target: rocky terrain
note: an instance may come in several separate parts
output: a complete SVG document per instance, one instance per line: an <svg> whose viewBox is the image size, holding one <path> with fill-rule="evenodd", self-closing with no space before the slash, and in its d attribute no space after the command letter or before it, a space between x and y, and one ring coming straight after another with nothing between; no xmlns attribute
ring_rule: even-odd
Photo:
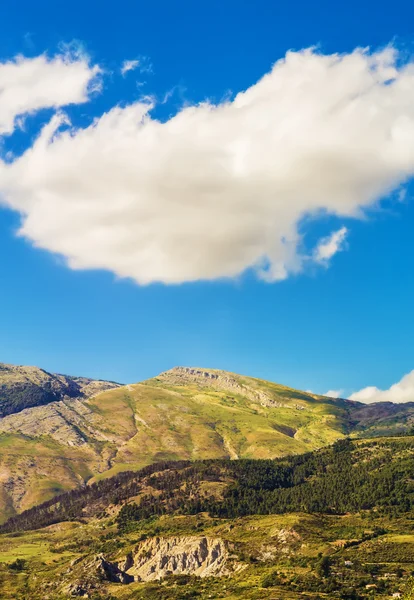
<svg viewBox="0 0 414 600"><path fill-rule="evenodd" d="M69 398L88 398L99 392L120 386L116 382L99 381L81 377L73 377L57 374L52 374L37 367L25 366L17 366L0 363L0 417L19 412L23 409L47 404Z"/></svg>
<svg viewBox="0 0 414 600"><path fill-rule="evenodd" d="M232 566L228 568L228 552L223 539L194 536L155 537L140 543L124 557L112 562L101 552L90 561L73 561L68 573L76 573L77 580L62 588L71 596L87 596L101 586L100 582L104 581L126 585L136 582L151 582L158 581L170 576L219 577L230 574L242 565L235 565L233 556Z"/></svg>
<svg viewBox="0 0 414 600"><path fill-rule="evenodd" d="M227 573L226 564L228 552L222 540L218 538L212 538L192 536L174 536L166 538L155 537L140 543L134 553L129 554L122 566L126 573L133 576L135 581L150 581L163 578L169 574L180 574L195 575L200 577L219 576Z"/></svg>

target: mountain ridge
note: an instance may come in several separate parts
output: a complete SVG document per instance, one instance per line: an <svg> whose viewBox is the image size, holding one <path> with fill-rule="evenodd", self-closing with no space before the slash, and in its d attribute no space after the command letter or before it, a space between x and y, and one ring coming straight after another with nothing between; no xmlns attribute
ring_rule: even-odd
<svg viewBox="0 0 414 600"><path fill-rule="evenodd" d="M68 398L86 398L100 391L121 386L115 382L61 374L49 372L41 368L34 366L14 365L6 363L0 363L0 418L19 412L27 408L43 405Z"/></svg>
<svg viewBox="0 0 414 600"><path fill-rule="evenodd" d="M349 400L324 397L274 383L221 370L190 367L175 367L141 383L124 385L112 384L110 388L93 393L94 380L72 377L69 383L83 381L90 393L72 396L65 394L44 404L28 407L0 419L0 521L10 517L56 495L126 470L137 470L155 462L170 460L269 458L298 454L328 445L347 435L359 437L400 433L409 430L414 420L414 405L384 405L379 408ZM46 379L48 393L50 383L47 372L30 367L29 372ZM52 384L66 385L64 381L52 379Z"/></svg>

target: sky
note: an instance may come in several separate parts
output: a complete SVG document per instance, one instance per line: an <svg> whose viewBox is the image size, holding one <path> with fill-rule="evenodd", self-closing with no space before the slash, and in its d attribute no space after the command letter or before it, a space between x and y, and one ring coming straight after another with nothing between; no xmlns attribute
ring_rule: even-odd
<svg viewBox="0 0 414 600"><path fill-rule="evenodd" d="M60 3L22 1L0 6L0 362L34 364L51 371L126 382L143 380L178 365L218 368L275 381L301 389L364 400L414 401L414 321L412 317L414 237L414 26L414 6L407 0L392 3L354 2L276 3L269 0L144 3L124 0Z"/></svg>

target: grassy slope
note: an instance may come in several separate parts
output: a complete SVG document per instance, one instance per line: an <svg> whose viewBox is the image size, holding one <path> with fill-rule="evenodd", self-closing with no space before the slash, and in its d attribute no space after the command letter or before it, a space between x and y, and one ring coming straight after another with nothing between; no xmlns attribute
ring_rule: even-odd
<svg viewBox="0 0 414 600"><path fill-rule="evenodd" d="M78 447L68 446L57 429L37 437L11 433L0 434L0 478L4 481L12 479L12 483L0 495L0 514L5 517L47 499L61 490L78 486L82 481L107 477L123 470L137 469L153 462L167 459L228 458L245 457L270 458L293 453L299 453L330 443L342 436L347 424L346 410L328 399L315 400L313 396L272 384L246 378L239 379L248 388L261 388L284 404L277 407L264 406L240 393L200 386L198 382L176 385L156 380L106 391L83 402L89 413L76 423L76 431L82 435L84 443ZM50 422L49 406L30 409L35 421ZM18 421L19 414L5 419Z"/></svg>
<svg viewBox="0 0 414 600"><path fill-rule="evenodd" d="M62 452L62 447L51 438L32 439L22 435L2 434L0 438L0 514L3 519L15 514L17 499L20 511L51 498L57 494L77 486L91 475L90 466L94 462L89 449L64 448Z"/></svg>
<svg viewBox="0 0 414 600"><path fill-rule="evenodd" d="M104 392L83 401L81 412L62 412L59 403L33 408L0 421L0 520L49 498L62 490L73 488L85 482L107 477L123 470L137 469L153 462L164 460L210 458L271 458L289 454L296 454L332 443L351 429L353 403L316 396L273 383L212 370L208 371L213 374L218 374L231 384L227 390L219 381L188 377L181 380L172 372L140 384L126 386ZM260 393L270 402L260 403Z"/></svg>

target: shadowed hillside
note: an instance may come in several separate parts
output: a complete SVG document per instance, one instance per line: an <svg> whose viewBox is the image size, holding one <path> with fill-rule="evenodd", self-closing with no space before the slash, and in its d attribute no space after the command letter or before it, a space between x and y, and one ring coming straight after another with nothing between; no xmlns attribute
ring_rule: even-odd
<svg viewBox="0 0 414 600"><path fill-rule="evenodd" d="M29 408L44 405L67 398L86 398L107 389L118 387L117 383L105 381L99 381L81 377L73 377L57 374L52 374L37 367L17 366L0 363L0 418Z"/></svg>

